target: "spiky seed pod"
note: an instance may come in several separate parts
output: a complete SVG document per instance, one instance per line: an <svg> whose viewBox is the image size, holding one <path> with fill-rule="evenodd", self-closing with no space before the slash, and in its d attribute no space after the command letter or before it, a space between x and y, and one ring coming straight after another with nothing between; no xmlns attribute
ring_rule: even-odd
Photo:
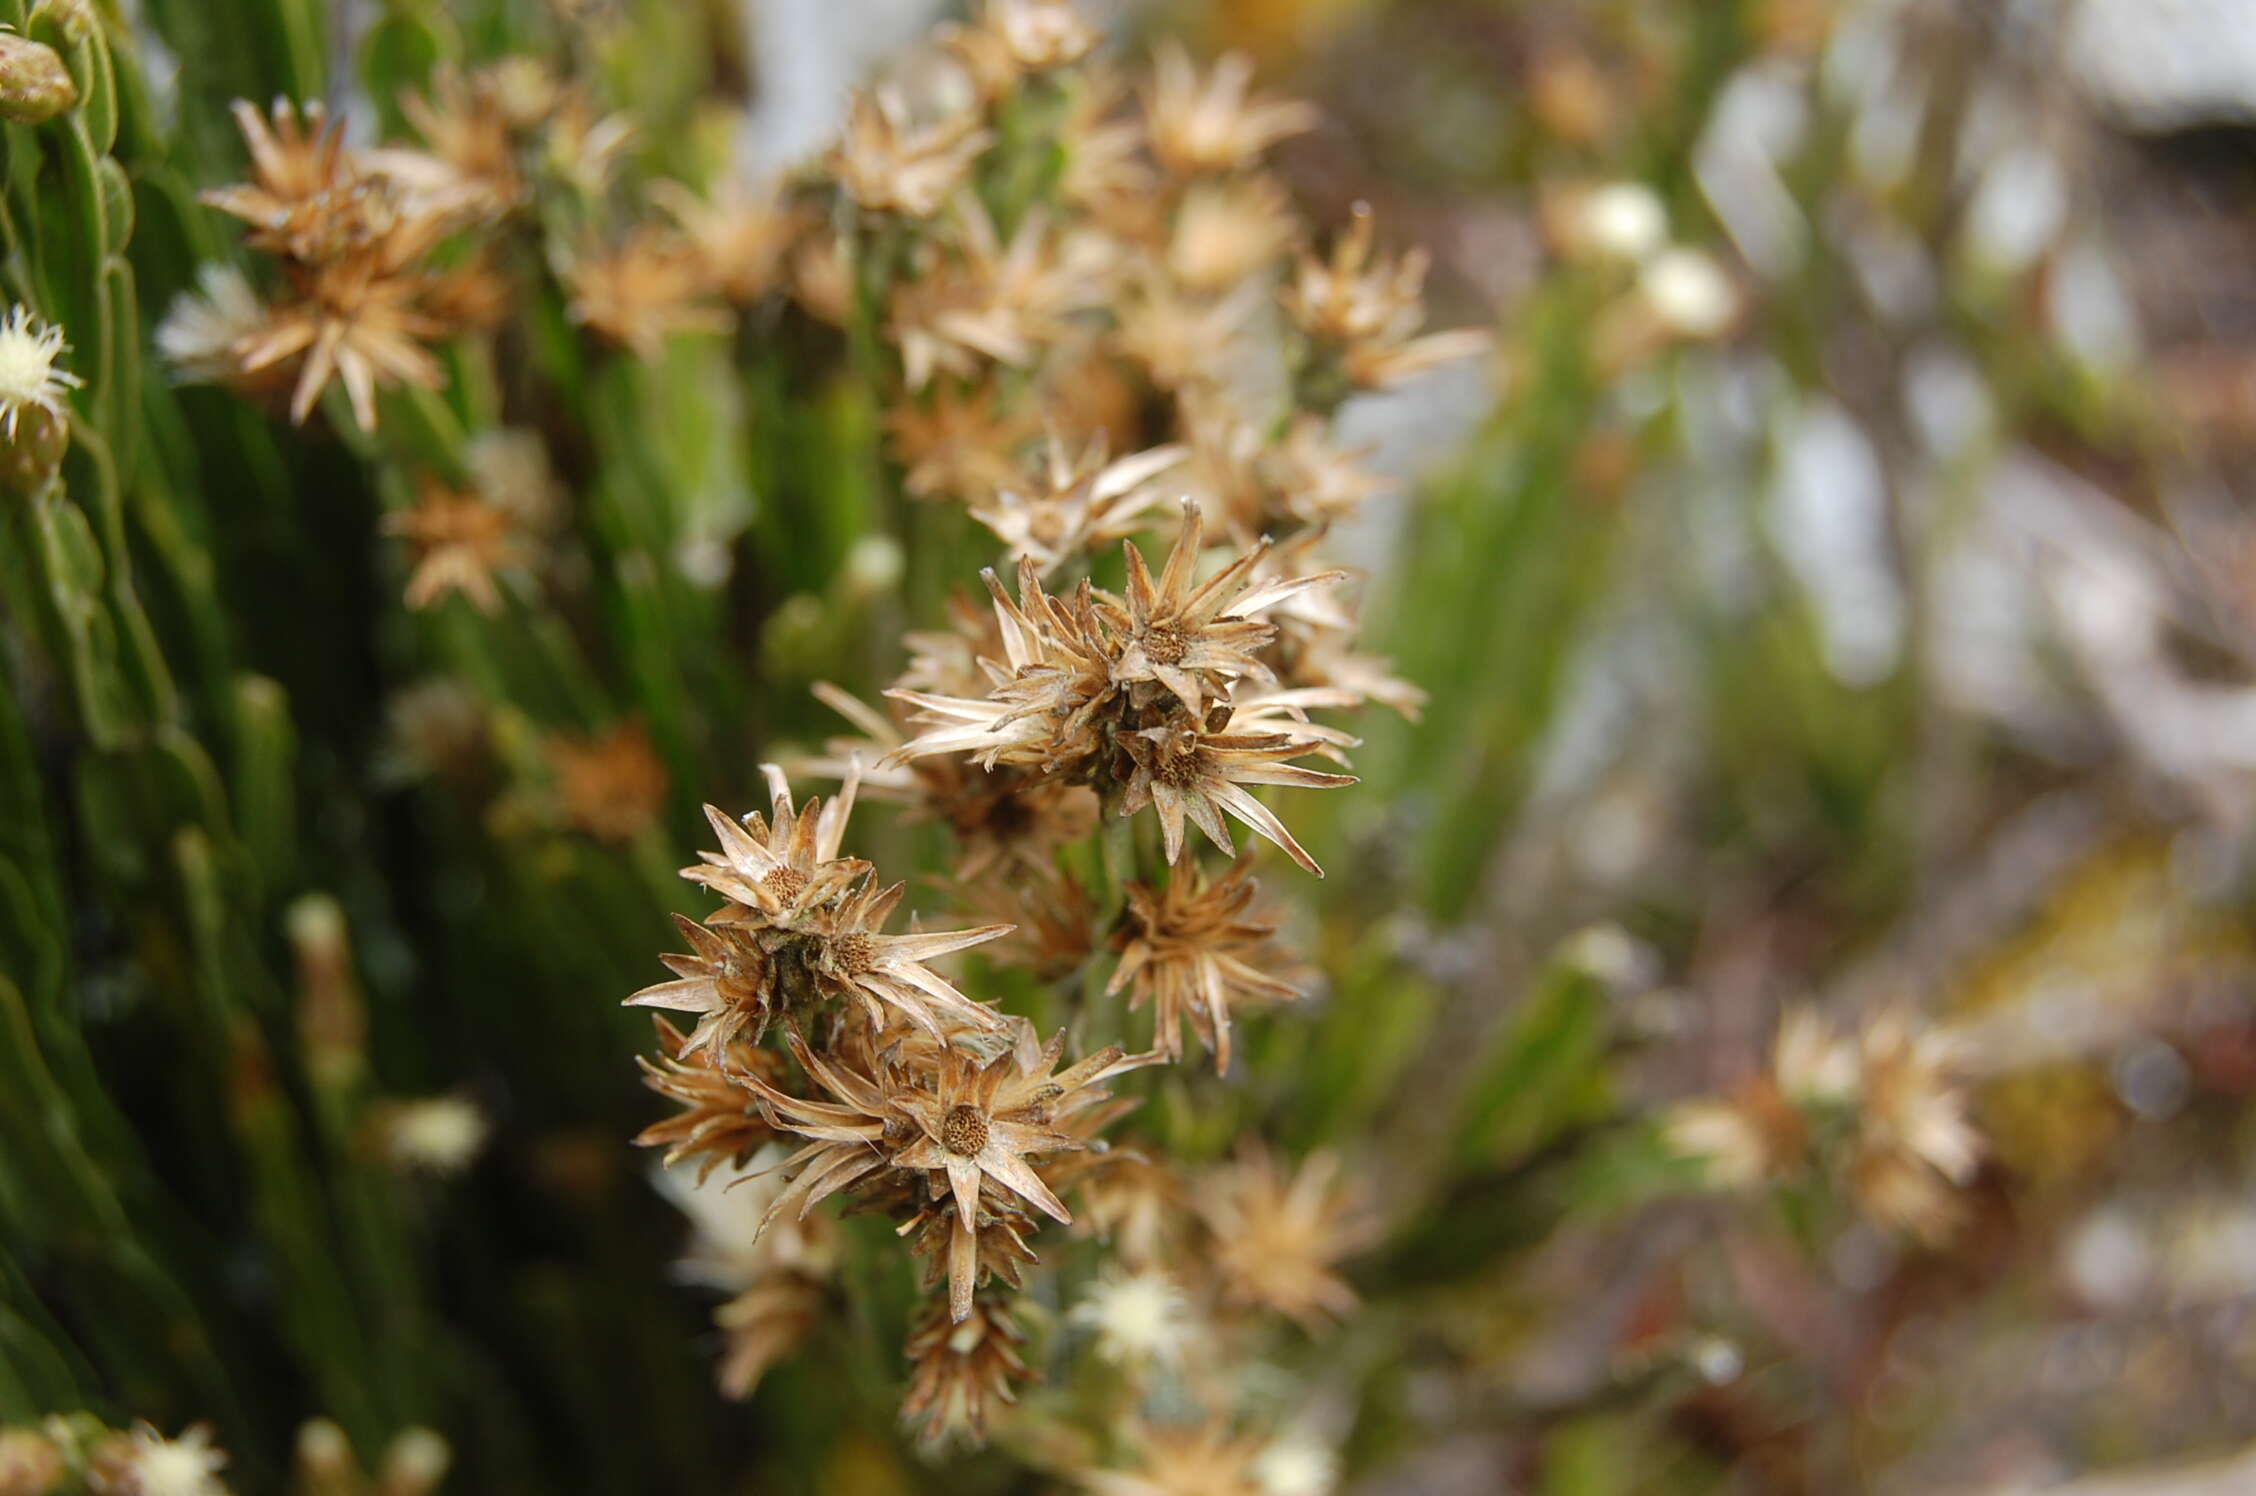
<svg viewBox="0 0 2256 1496"><path fill-rule="evenodd" d="M954 1315L945 1301L935 1301L926 1308L903 1349L913 1365L900 1414L927 1445L940 1445L959 1440L983 1444L997 1411L1016 1402L1015 1386L1034 1379L1021 1351L1028 1337L1014 1320L1007 1302L983 1296L963 1315Z"/></svg>
<svg viewBox="0 0 2256 1496"><path fill-rule="evenodd" d="M1259 890L1243 858L1220 879L1211 881L1195 864L1180 869L1163 888L1134 882L1127 889L1128 909L1114 942L1121 959L1106 987L1107 995L1129 988L1131 1008L1153 1006L1156 1048L1174 1060L1182 1054L1181 1028L1186 1021L1214 1055L1217 1073L1227 1072L1231 1054L1231 1004L1235 1001L1290 1001L1302 994L1249 957L1265 955L1277 925L1254 916L1251 905Z"/></svg>

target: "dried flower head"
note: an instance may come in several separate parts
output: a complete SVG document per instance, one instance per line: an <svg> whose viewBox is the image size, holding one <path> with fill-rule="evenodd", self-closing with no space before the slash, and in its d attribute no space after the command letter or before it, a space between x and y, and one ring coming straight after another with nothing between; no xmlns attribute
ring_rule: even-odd
<svg viewBox="0 0 2256 1496"><path fill-rule="evenodd" d="M534 90L544 81L552 92L554 82L538 74L532 75L522 67L490 68L469 72L444 64L434 72L429 93L402 92L399 109L427 145L432 157L443 164L486 212L496 216L515 210L529 198L530 188L519 169L520 134L528 128L527 109L546 102Z"/></svg>
<svg viewBox="0 0 2256 1496"><path fill-rule="evenodd" d="M567 825L599 840L616 843L631 842L653 826L663 808L668 784L667 773L645 726L639 719L629 719L602 733L587 736L551 735L543 748L555 775L558 802Z"/></svg>
<svg viewBox="0 0 2256 1496"><path fill-rule="evenodd" d="M1102 437L1095 438L1076 455L1053 431L1039 467L1001 483L983 503L973 505L970 512L1002 542L1011 558L1032 560L1041 576L1131 533L1164 493L1153 482L1181 462L1186 452L1180 446L1162 446L1109 461Z"/></svg>
<svg viewBox="0 0 2256 1496"><path fill-rule="evenodd" d="M1304 253L1283 298L1288 313L1325 358L1335 359L1348 382L1358 388L1386 387L1436 366L1484 352L1492 341L1485 331L1463 330L1416 336L1426 317L1421 296L1429 259L1423 250L1412 250L1391 261L1373 258L1376 225L1368 209L1359 207L1349 231L1337 239L1329 262Z"/></svg>
<svg viewBox="0 0 2256 1496"><path fill-rule="evenodd" d="M1859 1094L1858 1129L1850 1176L1859 1201L1876 1220L1931 1241L1944 1239L1958 1226L1962 1213L1961 1191L1973 1181L1984 1151L1981 1136L1968 1115L1969 1101L1957 1073L1963 1059L1951 1036L1918 1022L1907 1008L1890 1008L1868 1020L1858 1040Z"/></svg>
<svg viewBox="0 0 2256 1496"><path fill-rule="evenodd" d="M897 687L886 694L917 709L916 722L926 729L888 755L887 763L904 763L935 754L968 753L980 765L1018 764L1069 778L1102 751L1094 719L1113 696L1111 649L1102 634L1088 586L1070 603L1045 593L1031 557L1019 558L1019 601L1012 602L991 570L981 573L994 602L1005 657L1002 662L980 661L991 687L985 697L946 695Z"/></svg>
<svg viewBox="0 0 2256 1496"><path fill-rule="evenodd" d="M334 380L346 390L355 421L364 430L375 430L377 389L397 384L437 389L443 382L443 370L424 344L445 334L448 326L423 307L428 281L411 271L441 230L429 220L407 221L359 255L315 267L303 275L299 298L272 307L261 330L237 348L240 372L246 378L299 359L290 409L291 421L302 425L325 388Z"/></svg>
<svg viewBox="0 0 2256 1496"><path fill-rule="evenodd" d="M713 1314L725 1342L715 1376L724 1395L736 1400L751 1396L767 1371L798 1348L822 1317L841 1248L835 1224L815 1216L766 1226L770 1209L783 1184L774 1167L785 1150L774 1146L713 1178L701 1167L693 1181L686 1172L669 1168L658 1174L658 1185L691 1220L694 1238L677 1271L686 1279L731 1295Z"/></svg>
<svg viewBox="0 0 2256 1496"><path fill-rule="evenodd" d="M264 116L249 101L237 100L231 108L251 158L253 181L205 191L202 201L247 223L251 229L248 242L255 247L298 260L316 262L359 249L389 226L394 218L381 181L363 172L355 155L342 143L342 121L332 121L320 99L299 105L278 97Z"/></svg>
<svg viewBox="0 0 2256 1496"><path fill-rule="evenodd" d="M1254 584L1251 577L1269 549L1266 541L1239 557L1202 584L1195 579L1205 533L1199 506L1186 500L1182 529L1156 584L1134 544L1123 542L1128 574L1124 605L1107 598L1098 612L1121 642L1112 675L1122 685L1154 680L1174 694L1195 721L1203 721L1210 701L1227 696L1227 683L1240 678L1273 679L1272 671L1256 655L1275 638L1275 627L1257 620L1258 615L1309 589L1344 580L1347 573L1336 570Z"/></svg>
<svg viewBox="0 0 2256 1496"><path fill-rule="evenodd" d="M852 767L840 795L826 808L817 797L795 809L780 766L763 765L771 787L773 823L754 812L741 824L709 805L705 810L722 846L682 875L722 895L729 902L703 924L676 917L695 954L662 957L677 979L645 988L625 1001L701 1015L683 1052L720 1052L747 1030L755 1043L775 1016L842 999L857 1000L875 1028L892 1012L937 1036L943 1023L993 1030L1001 1021L924 964L932 959L1000 937L1009 926L887 936L881 928L903 895L903 885L873 888L870 863L838 855L859 780L858 765Z"/></svg>
<svg viewBox="0 0 2256 1496"><path fill-rule="evenodd" d="M1233 1432L1228 1421L1218 1419L1195 1425L1135 1425L1130 1432L1134 1464L1124 1469L1086 1469L1077 1474L1081 1484L1098 1496L1265 1496L1255 1471L1264 1446L1259 1434Z"/></svg>
<svg viewBox="0 0 2256 1496"><path fill-rule="evenodd" d="M476 493L456 490L433 478L424 479L413 507L384 516L383 532L406 539L413 554L413 566L406 585L405 602L410 609L423 610L451 592L463 595L482 612L498 612L502 600L495 573L520 564L524 557L514 515Z"/></svg>
<svg viewBox="0 0 2256 1496"><path fill-rule="evenodd" d="M937 214L968 176L972 164L994 138L969 114L912 125L905 105L897 93L883 87L859 92L852 102L841 139L825 158L825 165L851 200L865 211L929 218Z"/></svg>
<svg viewBox="0 0 2256 1496"><path fill-rule="evenodd" d="M1320 878L1324 873L1277 816L1245 789L1246 785L1280 785L1332 789L1357 782L1353 776L1302 768L1287 761L1320 751L1338 736L1304 722L1245 720L1234 714L1216 732L1189 725L1163 725L1122 735L1120 742L1133 764L1121 807L1124 816L1151 805L1160 819L1167 858L1171 864L1182 860L1185 820L1196 826L1228 856L1236 853L1222 816L1224 811L1285 851L1304 870Z"/></svg>
<svg viewBox="0 0 2256 1496"><path fill-rule="evenodd" d="M1265 284L1252 279L1219 297L1189 295L1174 277L1146 268L1128 274L1119 299L1113 341L1120 355L1134 365L1159 389L1178 392L1222 387L1227 383L1246 343L1248 330L1269 297Z"/></svg>
<svg viewBox="0 0 2256 1496"><path fill-rule="evenodd" d="M1334 1153L1311 1154L1291 1176L1266 1149L1255 1143L1241 1150L1236 1160L1212 1173L1194 1198L1212 1236L1212 1259L1228 1296L1284 1314L1312 1330L1355 1309L1356 1296L1336 1271L1337 1263L1370 1243L1373 1232L1342 1175L1341 1159Z"/></svg>
<svg viewBox="0 0 2256 1496"><path fill-rule="evenodd" d="M1274 143L1312 128L1319 119L1313 107L1303 102L1270 98L1248 92L1253 72L1252 59L1233 53L1217 61L1211 74L1202 78L1186 50L1170 43L1160 48L1144 95L1151 151L1168 170L1182 175L1229 172L1251 167Z"/></svg>
<svg viewBox="0 0 2256 1496"><path fill-rule="evenodd" d="M1030 410L998 408L998 393L990 382L964 387L951 382L932 386L919 395L905 394L886 415L896 457L905 469L903 486L911 496L922 499L951 499L979 506L1019 478L1018 449L1039 432L1039 421Z"/></svg>
<svg viewBox="0 0 2256 1496"><path fill-rule="evenodd" d="M756 1078L751 1080L775 1126L815 1139L782 1167L792 1181L777 1197L772 1213L805 1212L822 1199L881 1169L921 1187L921 1199L953 1211L947 1256L951 1312L959 1322L968 1315L981 1268L979 1228L995 1210L981 1201L990 1192L1009 1209L1019 1200L1064 1223L1072 1218L1030 1159L1085 1146L1058 1124L1103 1100L1102 1080L1149 1060L1124 1056L1117 1046L1097 1052L1054 1075L1063 1047L1063 1033L1042 1047L1022 1023L1015 1041L987 1060L951 1045L916 1041L909 1034L891 1043L857 1042L824 1058L794 1034L791 1051L829 1101L793 1097Z"/></svg>
<svg viewBox="0 0 2256 1496"><path fill-rule="evenodd" d="M1749 1189L1794 1172L1806 1159L1810 1138L1805 1118L1783 1098L1769 1076L1756 1077L1727 1098L1696 1100L1679 1104L1669 1112L1663 1124L1663 1136L1670 1149L1683 1158L1701 1160L1711 1184L1725 1190Z"/></svg>
<svg viewBox="0 0 2256 1496"><path fill-rule="evenodd" d="M956 1316L944 1302L930 1304L907 1341L904 1351L913 1364L901 1411L903 1421L917 1428L921 1441L935 1447L958 1439L983 1443L998 1409L1016 1403L1015 1385L1034 1379L1021 1351L1028 1337L1013 1319L1008 1303L982 1296L966 1316Z"/></svg>
<svg viewBox="0 0 2256 1496"><path fill-rule="evenodd" d="M1227 1072L1231 1057L1231 1003L1289 1001L1301 995L1298 989L1247 958L1264 955L1276 931L1275 923L1255 917L1251 905L1258 892L1249 861L1242 859L1218 880L1211 880L1195 862L1178 870L1163 888L1135 882L1127 887L1128 908L1115 943L1121 959L1106 987L1108 995L1128 987L1131 1008L1153 1006L1156 1048L1171 1060L1180 1059L1184 1021L1214 1054L1217 1073Z"/></svg>
<svg viewBox="0 0 2256 1496"><path fill-rule="evenodd" d="M1080 61L1094 46L1098 35L1079 16L1070 0L983 0L972 25L945 27L941 41L969 76L981 99L993 100L1011 91L1028 75L1052 71Z"/></svg>
<svg viewBox="0 0 2256 1496"><path fill-rule="evenodd" d="M673 219L695 255L708 287L730 302L743 306L759 301L779 283L786 256L806 229L805 218L784 201L779 183L753 184L734 176L726 178L704 198L675 182L659 182L650 187L650 200Z"/></svg>
<svg viewBox="0 0 2256 1496"><path fill-rule="evenodd" d="M1211 294L1225 291L1275 264L1295 244L1301 225L1281 184L1267 175L1252 175L1224 181L1197 183L1187 189L1178 208L1166 254L1166 266L1177 282L1194 293Z"/></svg>
<svg viewBox="0 0 2256 1496"><path fill-rule="evenodd" d="M974 196L960 198L948 218L948 232L921 240L906 275L894 285L888 326L899 349L908 388L921 390L940 369L971 379L982 374L984 359L1017 368L1031 365L1040 351L1064 338L1073 316L1101 304L1105 292L1097 265L1074 252L1087 242L1059 236L1046 214L1029 211L1004 244L988 214Z"/></svg>
<svg viewBox="0 0 2256 1496"><path fill-rule="evenodd" d="M584 252L571 259L562 272L572 294L568 309L571 318L647 362L659 358L669 337L679 333L723 333L732 325L726 311L707 300L711 283L705 262L693 241L645 224L630 232L613 250Z"/></svg>

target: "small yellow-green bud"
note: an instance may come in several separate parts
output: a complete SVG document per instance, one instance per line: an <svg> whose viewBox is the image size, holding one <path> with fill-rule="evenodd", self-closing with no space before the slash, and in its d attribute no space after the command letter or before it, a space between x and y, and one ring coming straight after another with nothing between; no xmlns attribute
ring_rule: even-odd
<svg viewBox="0 0 2256 1496"><path fill-rule="evenodd" d="M41 125L74 107L78 101L78 89L62 59L52 47L17 34L0 32L0 119L23 125Z"/></svg>
<svg viewBox="0 0 2256 1496"><path fill-rule="evenodd" d="M0 433L0 491L15 497L28 497L45 489L58 473L71 441L68 421L43 407L31 406L20 412L13 434Z"/></svg>

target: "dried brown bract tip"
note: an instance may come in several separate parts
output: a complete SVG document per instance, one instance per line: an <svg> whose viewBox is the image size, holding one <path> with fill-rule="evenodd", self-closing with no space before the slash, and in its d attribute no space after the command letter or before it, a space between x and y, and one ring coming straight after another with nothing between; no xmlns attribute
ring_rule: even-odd
<svg viewBox="0 0 2256 1496"><path fill-rule="evenodd" d="M1319 118L1313 107L1303 102L1270 98L1248 92L1254 64L1242 54L1225 55L1203 79L1186 50L1170 43L1158 50L1144 95L1150 148L1162 165L1178 175L1229 172L1253 167L1273 144L1313 128Z"/></svg>
<svg viewBox="0 0 2256 1496"><path fill-rule="evenodd" d="M301 360L289 411L293 422L303 424L324 389L334 380L345 387L356 422L364 431L376 428L376 390L396 383L435 389L444 382L442 368L424 345L446 334L448 327L424 307L429 283L412 269L441 232L436 224L405 225L359 256L319 266L302 278L299 299L274 306L261 330L235 348L242 374L249 377L293 359Z"/></svg>
<svg viewBox="0 0 2256 1496"><path fill-rule="evenodd" d="M936 215L968 177L972 165L994 138L970 113L918 124L910 122L906 105L897 93L881 87L859 92L853 100L840 142L825 157L825 166L851 200L864 211L927 219Z"/></svg>
<svg viewBox="0 0 2256 1496"><path fill-rule="evenodd" d="M736 1042L709 1056L685 1054L686 1038L666 1020L653 1016L662 1057L656 1062L637 1056L646 1086L679 1106L677 1114L645 1128L633 1139L638 1146L666 1148L661 1165L669 1169L695 1160L699 1184L723 1164L741 1169L757 1150L776 1136L758 1108L758 1098L741 1079L754 1074L772 1082L782 1078L784 1058L779 1052Z"/></svg>
<svg viewBox="0 0 2256 1496"><path fill-rule="evenodd" d="M1289 1001L1301 995L1298 989L1247 958L1267 955L1267 965L1276 965L1276 954L1268 950L1277 925L1257 916L1251 905L1259 890L1244 859L1213 881L1195 863L1178 870L1164 887L1132 882L1127 889L1128 909L1114 942L1121 959L1106 987L1108 995L1128 987L1132 1009L1152 1005L1155 1021L1155 1047L1172 1061L1182 1057L1181 1027L1185 1021L1214 1054L1217 1073L1227 1072L1231 1057L1231 1003Z"/></svg>

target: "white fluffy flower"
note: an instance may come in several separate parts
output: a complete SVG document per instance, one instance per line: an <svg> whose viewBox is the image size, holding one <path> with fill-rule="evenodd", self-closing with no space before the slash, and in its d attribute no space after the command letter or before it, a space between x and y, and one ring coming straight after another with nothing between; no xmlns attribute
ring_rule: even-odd
<svg viewBox="0 0 2256 1496"><path fill-rule="evenodd" d="M1252 1473L1263 1496L1329 1496L1338 1480L1338 1461L1334 1452L1326 1445L1307 1435L1287 1434L1269 1445L1255 1460Z"/></svg>
<svg viewBox="0 0 2256 1496"><path fill-rule="evenodd" d="M199 1425L185 1430L177 1439L167 1440L146 1423L133 1430L133 1447L127 1460L137 1496L224 1496L225 1490L216 1475L228 1463L225 1453L211 1446L209 1428Z"/></svg>
<svg viewBox="0 0 2256 1496"><path fill-rule="evenodd" d="M440 1095L397 1104L389 1110L383 1131L392 1157L400 1166L441 1174L457 1173L468 1166L485 1144L491 1128L487 1119L473 1102L457 1096Z"/></svg>
<svg viewBox="0 0 2256 1496"><path fill-rule="evenodd" d="M1111 1269L1091 1283L1070 1316L1072 1322L1095 1331L1098 1353L1114 1362L1178 1362L1195 1329L1184 1292L1161 1271L1126 1273Z"/></svg>
<svg viewBox="0 0 2256 1496"><path fill-rule="evenodd" d="M177 295L155 333L155 344L182 383L219 383L241 372L234 349L265 325L265 311L246 276L235 266L216 261L203 263L197 270L197 290Z"/></svg>
<svg viewBox="0 0 2256 1496"><path fill-rule="evenodd" d="M27 306L16 304L0 324L0 430L13 439L20 416L27 407L36 407L59 419L64 416L66 392L81 385L79 377L55 367L57 358L70 350L60 328L41 321Z"/></svg>

